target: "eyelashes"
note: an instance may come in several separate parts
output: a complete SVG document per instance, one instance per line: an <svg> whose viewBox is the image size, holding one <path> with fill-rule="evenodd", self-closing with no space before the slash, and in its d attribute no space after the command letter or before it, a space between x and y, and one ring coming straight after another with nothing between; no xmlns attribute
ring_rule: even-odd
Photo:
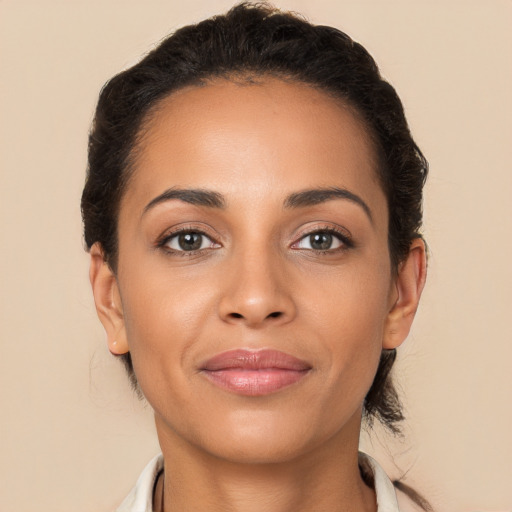
<svg viewBox="0 0 512 512"><path fill-rule="evenodd" d="M164 235L155 245L170 254L180 256L192 256L206 253L212 250L221 248L223 246L211 236L200 229L189 226L182 227ZM336 254L355 247L352 238L348 232L343 231L336 229L331 226L317 227L301 233L299 238L290 245L290 249L298 251L300 250L311 252L318 255Z"/></svg>
<svg viewBox="0 0 512 512"><path fill-rule="evenodd" d="M197 228L187 226L172 231L163 235L156 243L156 247L163 250L170 255L185 256L192 256L200 254L213 249L221 248L223 246L202 230Z"/></svg>
<svg viewBox="0 0 512 512"><path fill-rule="evenodd" d="M311 231L302 234L298 241L291 245L291 249L302 249L312 251L319 254L334 253L349 249L354 247L352 239L347 233L343 233L331 227L325 227L323 228L317 228Z"/></svg>
<svg viewBox="0 0 512 512"><path fill-rule="evenodd" d="M170 236L169 236L164 240L162 245L174 251L181 252L188 252L193 253L198 251L220 247L220 244L216 244L210 237L201 231L193 230L181 230Z"/></svg>

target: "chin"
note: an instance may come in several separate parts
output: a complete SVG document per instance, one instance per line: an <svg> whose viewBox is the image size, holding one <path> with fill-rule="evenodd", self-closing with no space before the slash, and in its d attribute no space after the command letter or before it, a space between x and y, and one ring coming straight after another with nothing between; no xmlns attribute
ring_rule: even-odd
<svg viewBox="0 0 512 512"><path fill-rule="evenodd" d="M249 437L242 439L234 440L232 439L224 440L218 443L213 442L211 447L206 447L213 456L235 464L261 465L266 464L277 464L290 462L298 458L309 450L307 445L301 444L299 440L294 438L273 438Z"/></svg>
<svg viewBox="0 0 512 512"><path fill-rule="evenodd" d="M329 445L344 429L337 425L314 420L311 416L306 417L302 416L277 414L249 411L235 413L214 425L213 420L208 430L202 438L201 448L216 457L233 463L246 464L274 464L290 462L301 457L323 445Z"/></svg>

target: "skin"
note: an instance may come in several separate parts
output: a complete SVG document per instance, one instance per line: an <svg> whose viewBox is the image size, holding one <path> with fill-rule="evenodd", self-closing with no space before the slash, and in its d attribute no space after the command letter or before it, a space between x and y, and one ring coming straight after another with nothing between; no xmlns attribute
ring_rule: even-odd
<svg viewBox="0 0 512 512"><path fill-rule="evenodd" d="M119 218L119 253L116 276L105 262L98 243L91 250L91 280L98 312L106 332L112 354L131 353L138 381L154 411L159 440L165 459L165 477L158 483L156 509L170 512L179 510L244 511L376 511L375 494L360 478L357 461L363 399L374 378L382 348L396 348L408 334L424 284L426 268L424 243L413 241L408 258L393 273L388 250L388 211L385 197L377 179L374 152L362 123L347 106L310 87L269 78L249 85L218 80L206 86L184 88L164 100L146 126L132 176L121 203ZM199 371L202 362L218 353L239 348L281 350L309 363L312 369L299 382L263 397L242 396L215 386ZM288 196L305 190L332 187L347 190L362 200L369 211L350 198L332 198L313 205L287 207ZM223 195L224 208L191 204L176 198L149 204L170 188L208 190ZM180 251L177 237L161 243L177 229L200 230L207 235L199 252ZM327 251L313 250L309 234L330 229L342 234Z"/></svg>

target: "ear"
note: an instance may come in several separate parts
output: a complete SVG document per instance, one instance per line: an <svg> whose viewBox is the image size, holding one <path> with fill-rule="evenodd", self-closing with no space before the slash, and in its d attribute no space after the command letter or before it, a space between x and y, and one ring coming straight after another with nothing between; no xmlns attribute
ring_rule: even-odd
<svg viewBox="0 0 512 512"><path fill-rule="evenodd" d="M98 316L106 332L108 345L110 352L115 355L125 354L129 351L127 340L122 305L116 277L108 264L105 260L102 248L99 243L95 243L91 248L90 253L90 268L89 275Z"/></svg>
<svg viewBox="0 0 512 512"><path fill-rule="evenodd" d="M404 341L409 333L419 302L426 278L426 272L427 268L425 243L420 237L412 242L407 258L400 264L397 277L395 278L394 287L392 298L393 303L387 317L383 341L383 349L395 349Z"/></svg>

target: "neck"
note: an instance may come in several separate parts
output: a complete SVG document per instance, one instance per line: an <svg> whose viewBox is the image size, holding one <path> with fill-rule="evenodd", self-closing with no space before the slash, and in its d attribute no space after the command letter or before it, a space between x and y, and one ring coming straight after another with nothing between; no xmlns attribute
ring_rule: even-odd
<svg viewBox="0 0 512 512"><path fill-rule="evenodd" d="M341 433L322 445L299 457L280 462L257 464L234 462L211 455L186 442L174 433L166 430L157 416L157 428L165 462L165 471L157 486L155 494L155 512L172 512L194 510L252 512L264 510L268 512L304 512L313 510L332 511L376 512L375 493L362 480L358 465L359 420L355 438L350 441Z"/></svg>

